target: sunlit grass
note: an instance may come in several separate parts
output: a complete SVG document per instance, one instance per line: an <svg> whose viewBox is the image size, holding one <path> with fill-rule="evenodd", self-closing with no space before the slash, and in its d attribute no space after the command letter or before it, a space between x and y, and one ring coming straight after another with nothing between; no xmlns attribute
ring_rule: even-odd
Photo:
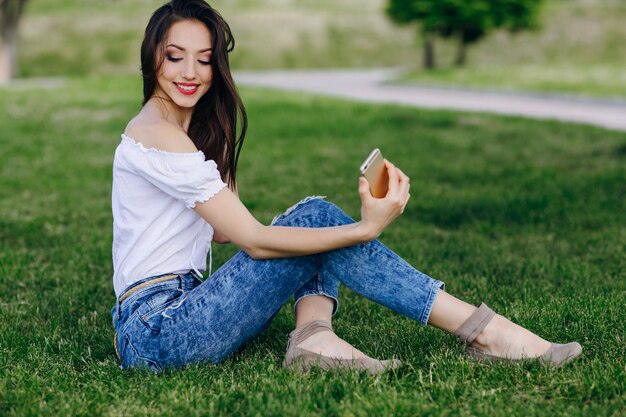
<svg viewBox="0 0 626 417"><path fill-rule="evenodd" d="M429 71L421 70L409 71L400 76L397 82L428 86L457 87L463 89L480 88L495 91L530 93L564 94L583 97L591 97L595 96L618 99L623 102L626 98L626 68L622 65L589 65L584 72L572 65L561 64L547 65L530 64L526 65L521 64L507 67L501 66L490 66L472 67L464 69L450 68Z"/></svg>

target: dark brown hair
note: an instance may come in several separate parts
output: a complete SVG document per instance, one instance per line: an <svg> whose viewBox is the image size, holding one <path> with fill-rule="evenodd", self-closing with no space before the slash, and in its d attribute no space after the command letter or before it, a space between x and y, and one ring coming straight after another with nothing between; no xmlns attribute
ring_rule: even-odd
<svg viewBox="0 0 626 417"><path fill-rule="evenodd" d="M143 80L144 105L153 95L157 81L157 76L165 56L165 38L170 28L174 23L184 20L194 20L203 23L210 32L212 41L212 52L211 65L213 76L211 87L200 99L194 108L188 134L198 149L204 152L205 158L214 160L223 178L233 189L235 185L236 171L239 155L247 129L247 115L242 101L237 91L230 71L228 55L234 48L235 43L230 28L221 15L203 0L172 0L165 4L154 12L146 28L144 39L141 48L141 68ZM236 128L239 120L241 124L239 135Z"/></svg>

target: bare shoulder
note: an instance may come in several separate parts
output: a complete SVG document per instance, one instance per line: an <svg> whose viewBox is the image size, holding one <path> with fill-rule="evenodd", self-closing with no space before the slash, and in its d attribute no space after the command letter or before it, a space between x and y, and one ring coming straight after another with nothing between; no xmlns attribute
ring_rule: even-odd
<svg viewBox="0 0 626 417"><path fill-rule="evenodd" d="M199 151L187 134L177 126L164 120L145 116L140 114L131 120L125 129L124 134L147 148L153 148L164 151L179 153L191 153Z"/></svg>

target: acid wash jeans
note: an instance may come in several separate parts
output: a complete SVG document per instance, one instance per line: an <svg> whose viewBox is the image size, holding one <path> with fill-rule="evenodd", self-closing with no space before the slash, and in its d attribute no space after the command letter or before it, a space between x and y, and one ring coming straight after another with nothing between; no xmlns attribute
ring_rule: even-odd
<svg viewBox="0 0 626 417"><path fill-rule="evenodd" d="M359 294L421 323L426 324L438 290L443 289L444 283L419 272L378 241L366 243L314 255L266 260L254 260L241 250L203 282L192 273L175 275L169 279L135 290L112 310L116 350L121 361L121 368L141 367L156 371L172 366L179 366L196 362L218 363L262 331L291 296L295 297L294 305L305 296L324 295L334 300L336 311L338 290L340 282ZM325 227L353 223L352 219L336 206L320 198L307 198L276 218L273 224L282 226ZM159 276L144 279L126 288L125 293Z"/></svg>

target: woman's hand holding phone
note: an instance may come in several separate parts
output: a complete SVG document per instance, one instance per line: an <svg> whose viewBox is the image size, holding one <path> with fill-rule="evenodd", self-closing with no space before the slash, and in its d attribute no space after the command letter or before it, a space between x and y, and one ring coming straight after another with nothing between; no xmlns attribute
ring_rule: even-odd
<svg viewBox="0 0 626 417"><path fill-rule="evenodd" d="M382 198L376 198L372 196L368 180L364 177L360 177L359 182L359 192L362 204L361 209L361 222L371 240L376 239L389 224L402 213L410 197L409 191L410 185L410 179L403 172L389 161L384 160L384 164L388 180L388 189L386 195Z"/></svg>

